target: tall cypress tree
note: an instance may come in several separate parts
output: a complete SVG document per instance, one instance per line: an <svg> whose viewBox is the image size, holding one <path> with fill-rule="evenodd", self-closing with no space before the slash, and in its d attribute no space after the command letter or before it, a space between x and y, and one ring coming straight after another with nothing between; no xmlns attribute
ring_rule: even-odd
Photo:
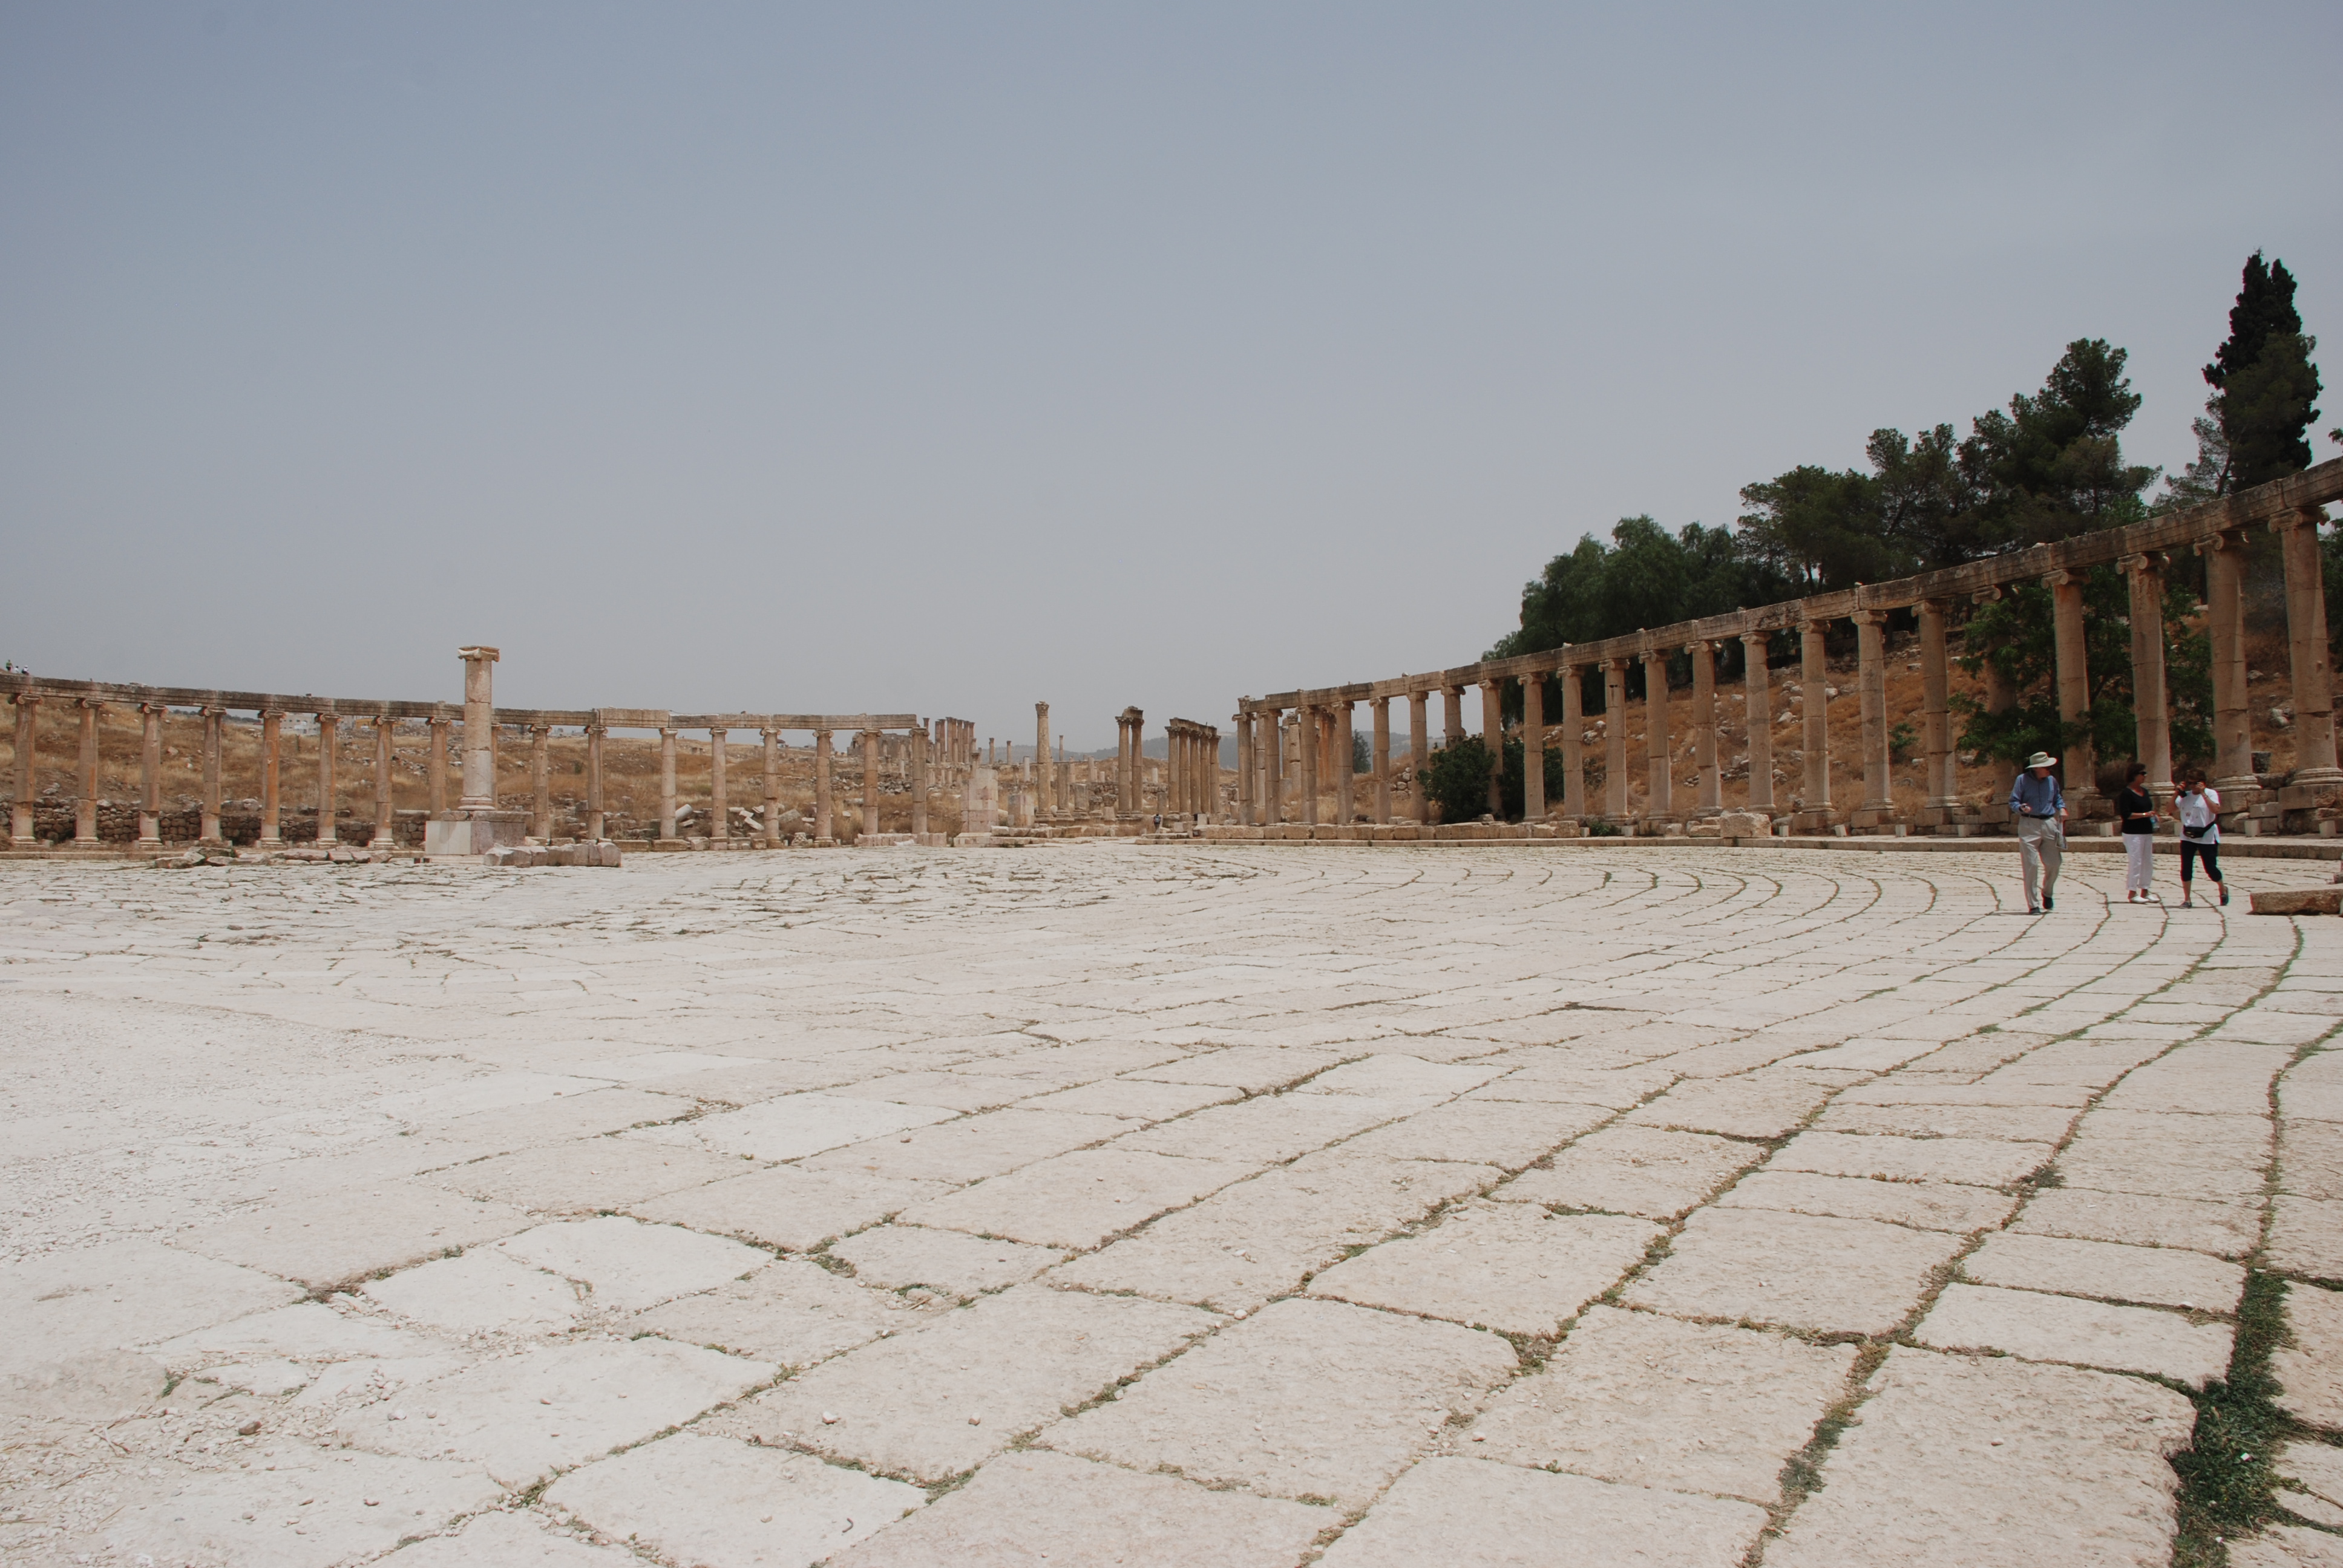
<svg viewBox="0 0 2343 1568"><path fill-rule="evenodd" d="M2309 467L2312 455L2308 437L2321 387L2318 369L2309 360L2317 341L2306 334L2294 301L2296 281L2280 259L2268 264L2258 250L2244 265L2240 289L2229 316L2230 334L2202 373L2214 392L2207 406L2213 429L2199 422L2200 459L2173 488L2201 491L2197 498L2246 489Z"/></svg>

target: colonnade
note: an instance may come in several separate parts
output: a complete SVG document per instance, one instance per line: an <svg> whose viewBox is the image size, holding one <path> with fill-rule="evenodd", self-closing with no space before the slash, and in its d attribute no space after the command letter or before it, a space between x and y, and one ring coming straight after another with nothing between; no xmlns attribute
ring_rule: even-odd
<svg viewBox="0 0 2343 1568"><path fill-rule="evenodd" d="M1957 802L1946 633L1956 617L2025 583L2041 583L2052 596L2056 709L2073 737L2061 759L2066 795L2079 815L2105 809L2096 789L2097 755L2083 726L2091 712L2084 588L2090 569L2111 565L2127 578L2138 744L2152 791L2167 800L2174 789L2163 615L2165 577L2179 551L2202 557L2213 662L2214 782L2230 810L2258 803L2246 672L2243 564L2250 537L2265 529L2278 537L2283 567L2298 763L2276 806L2284 811L2343 801L2343 771L2338 765L2318 526L2328 503L2343 498L2343 458L2241 494L2148 520L1905 578L1435 673L1241 700L1236 720L1241 761L1240 815L1247 824L1320 820L1322 770L1331 768L1334 819L1392 820L1391 703L1408 702L1411 761L1420 774L1429 756L1428 702L1440 694L1447 744L1462 739L1463 694L1479 692L1481 732L1497 764L1488 803L1494 811L1503 781L1503 706L1508 686L1521 689L1525 815L1627 818L1631 767L1647 779L1642 820L1664 822L1723 811L1715 656L1730 641L1742 646L1749 749L1745 809L1771 816L1777 809L1772 753L1774 640L1795 634L1804 764L1792 825L1885 829L1894 819L1885 645L1889 614L1912 612L1924 689L1916 734L1924 799L1916 827L1947 826ZM1855 628L1858 670L1860 799L1832 800L1825 634L1841 622ZM1691 663L1692 782L1682 783L1669 726L1668 665L1682 655ZM1590 798L1581 683L1599 669L1604 698L1602 799ZM1349 749L1354 707L1369 704L1373 734L1370 804L1357 800ZM1628 757L1626 671L1643 666L1645 707L1643 756ZM1558 741L1564 796L1545 800L1544 759ZM1298 781L1281 777L1287 714L1298 734ZM1544 711L1547 682L1560 687L1559 729ZM1423 820L1426 796L1416 788L1410 810ZM2005 706L2016 693L1992 693L1991 705Z"/></svg>
<svg viewBox="0 0 2343 1568"><path fill-rule="evenodd" d="M1219 808L1220 737L1218 728L1176 718L1167 724L1166 810L1172 814L1203 816L1216 815Z"/></svg>

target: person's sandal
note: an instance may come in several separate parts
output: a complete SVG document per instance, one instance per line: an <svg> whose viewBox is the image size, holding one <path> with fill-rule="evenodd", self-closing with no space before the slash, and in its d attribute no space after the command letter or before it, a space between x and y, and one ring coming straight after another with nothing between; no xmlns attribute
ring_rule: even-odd
<svg viewBox="0 0 2343 1568"><path fill-rule="evenodd" d="M2224 883L2221 889L2219 900L2221 907L2226 907L2229 904L2230 899L2229 891Z"/></svg>

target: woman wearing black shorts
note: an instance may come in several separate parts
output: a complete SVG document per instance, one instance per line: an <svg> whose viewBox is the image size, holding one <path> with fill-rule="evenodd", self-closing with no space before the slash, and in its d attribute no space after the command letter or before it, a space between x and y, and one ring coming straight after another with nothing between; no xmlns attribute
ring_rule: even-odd
<svg viewBox="0 0 2343 1568"><path fill-rule="evenodd" d="M2218 793L2207 786L2201 773L2192 773L2182 786L2175 803L2181 829L2181 881L2184 909L2191 904L2194 862L2201 857L2207 876L2220 890L2219 904L2226 906L2230 899L2218 865L2219 829L2217 824Z"/></svg>

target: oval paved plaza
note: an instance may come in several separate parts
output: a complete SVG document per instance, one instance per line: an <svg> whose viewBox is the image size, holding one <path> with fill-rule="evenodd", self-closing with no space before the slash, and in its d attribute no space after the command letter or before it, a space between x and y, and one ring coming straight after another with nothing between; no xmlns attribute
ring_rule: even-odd
<svg viewBox="0 0 2343 1568"><path fill-rule="evenodd" d="M24 864L3 878L8 1184L0 1347L6 1561L233 1564L1083 1564L1178 1565L2166 1563L2197 1390L2227 1374L2242 1302L2278 1298L2293 1336L2271 1362L2288 1421L2343 1428L2343 921L2124 905L2118 857L2071 856L2056 914L2024 918L2014 855L1696 849L1593 843L1413 849L1128 847L640 858L621 871L367 867L190 870ZM2278 1460L2300 1517L2343 1516L2330 1450L2300 1443ZM2336 1539L2290 1525L2232 1552L2237 1563L2331 1563ZM2238 859L2238 889L2308 885L2326 866Z"/></svg>

